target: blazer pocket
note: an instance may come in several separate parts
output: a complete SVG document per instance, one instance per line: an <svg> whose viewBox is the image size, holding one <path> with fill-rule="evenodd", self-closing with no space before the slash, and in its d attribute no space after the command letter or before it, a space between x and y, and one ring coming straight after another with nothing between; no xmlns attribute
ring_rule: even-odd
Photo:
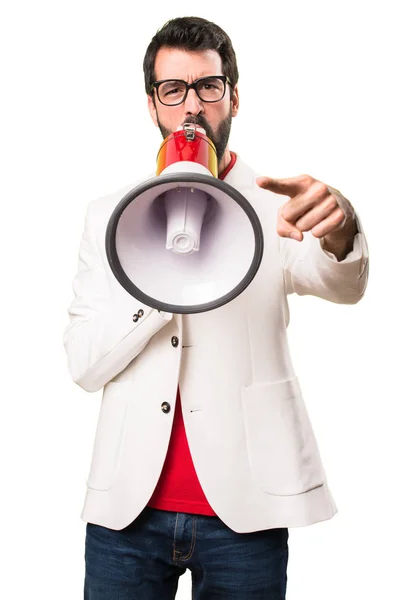
<svg viewBox="0 0 400 600"><path fill-rule="evenodd" d="M242 398L249 462L255 480L262 490L272 495L287 496L301 494L323 485L325 480L325 475L315 437L303 398L297 377L292 379L271 383L264 383L242 388Z"/></svg>
<svg viewBox="0 0 400 600"><path fill-rule="evenodd" d="M90 470L86 485L90 488L100 491L106 491L111 488L118 472L121 455L122 443L125 428L126 416L129 398L132 393L132 384L129 380L122 382L111 382L105 385L102 399L95 436Z"/></svg>

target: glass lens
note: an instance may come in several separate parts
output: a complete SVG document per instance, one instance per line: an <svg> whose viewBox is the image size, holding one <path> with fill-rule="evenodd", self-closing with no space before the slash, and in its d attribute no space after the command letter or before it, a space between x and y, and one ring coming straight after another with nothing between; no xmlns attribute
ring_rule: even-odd
<svg viewBox="0 0 400 600"><path fill-rule="evenodd" d="M213 77L209 77L200 81L196 84L196 87L198 94L202 100L210 102L217 101L223 98L224 90L224 82L217 78Z"/></svg>
<svg viewBox="0 0 400 600"><path fill-rule="evenodd" d="M185 83L181 81L170 80L161 84L158 89L159 98L162 103L167 104L172 104L179 103L183 98L185 94L186 88Z"/></svg>

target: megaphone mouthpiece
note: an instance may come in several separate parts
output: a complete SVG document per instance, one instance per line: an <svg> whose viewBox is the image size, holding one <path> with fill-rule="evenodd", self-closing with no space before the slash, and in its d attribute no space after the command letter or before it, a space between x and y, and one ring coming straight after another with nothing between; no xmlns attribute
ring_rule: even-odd
<svg viewBox="0 0 400 600"><path fill-rule="evenodd" d="M196 189L193 187L184 187L167 191L164 196L164 203L167 221L166 244L166 249L171 250L179 254L189 254L199 250L200 246L200 237L202 225L207 205L207 195L204 191Z"/></svg>

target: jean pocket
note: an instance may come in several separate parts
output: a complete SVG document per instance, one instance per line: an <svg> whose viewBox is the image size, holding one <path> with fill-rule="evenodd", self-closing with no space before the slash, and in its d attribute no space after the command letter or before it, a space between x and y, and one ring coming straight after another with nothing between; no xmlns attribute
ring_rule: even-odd
<svg viewBox="0 0 400 600"><path fill-rule="evenodd" d="M122 382L110 382L105 386L102 399L95 436L89 475L86 483L89 488L100 491L105 491L111 488L118 471L121 456L122 442L125 426L127 409L133 386L129 380Z"/></svg>
<svg viewBox="0 0 400 600"><path fill-rule="evenodd" d="M270 383L262 383L242 388L242 401L249 462L255 482L264 491L272 495L287 496L305 493L324 484L325 474L316 440L303 398L297 377L292 379Z"/></svg>

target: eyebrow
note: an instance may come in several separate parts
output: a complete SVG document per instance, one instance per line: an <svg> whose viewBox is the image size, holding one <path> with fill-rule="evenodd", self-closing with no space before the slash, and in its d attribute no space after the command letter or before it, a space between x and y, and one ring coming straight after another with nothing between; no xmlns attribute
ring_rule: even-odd
<svg viewBox="0 0 400 600"><path fill-rule="evenodd" d="M184 81L188 83L189 83L188 79L185 79L181 77L165 77L157 80L160 81L168 80L179 81ZM192 82L193 82L206 77L217 77L223 75L215 74L206 74L195 78L194 77Z"/></svg>

